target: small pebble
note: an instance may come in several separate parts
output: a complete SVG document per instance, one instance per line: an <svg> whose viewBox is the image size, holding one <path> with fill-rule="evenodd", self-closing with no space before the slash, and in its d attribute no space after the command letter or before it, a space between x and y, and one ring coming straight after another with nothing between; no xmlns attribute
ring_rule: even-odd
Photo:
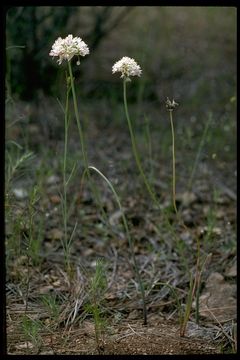
<svg viewBox="0 0 240 360"><path fill-rule="evenodd" d="M53 176L48 177L46 182L48 186L49 185L52 185L60 182L60 180L59 176L55 175L51 175Z"/></svg>
<svg viewBox="0 0 240 360"><path fill-rule="evenodd" d="M13 189L13 193L16 198L16 199L20 200L24 199L28 197L28 193L25 189L19 188L15 188L17 189Z"/></svg>

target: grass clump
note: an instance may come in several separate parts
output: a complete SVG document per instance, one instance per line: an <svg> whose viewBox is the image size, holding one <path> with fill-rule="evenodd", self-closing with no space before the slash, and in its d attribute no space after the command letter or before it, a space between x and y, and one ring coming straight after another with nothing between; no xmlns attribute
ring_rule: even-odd
<svg viewBox="0 0 240 360"><path fill-rule="evenodd" d="M90 285L89 292L89 303L85 305L85 311L93 316L95 329L95 337L97 350L100 355L104 349L104 335L106 326L106 322L103 316L103 311L102 304L103 306L104 295L107 289L107 282L106 271L105 269L106 265L102 259L97 259L96 263L95 272L91 278L89 284Z"/></svg>

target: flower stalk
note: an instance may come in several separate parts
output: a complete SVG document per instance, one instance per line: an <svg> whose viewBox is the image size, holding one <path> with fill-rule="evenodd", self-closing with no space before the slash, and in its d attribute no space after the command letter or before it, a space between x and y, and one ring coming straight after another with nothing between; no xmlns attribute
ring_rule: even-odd
<svg viewBox="0 0 240 360"><path fill-rule="evenodd" d="M172 140L172 195L173 205L176 215L178 214L177 208L176 205L176 181L175 162L175 140L174 129L172 113L176 106L178 106L178 102L177 104L174 100L170 101L169 98L167 98L166 103L166 107L169 112L171 126Z"/></svg>
<svg viewBox="0 0 240 360"><path fill-rule="evenodd" d="M173 122L172 111L169 111L171 127L172 137L172 188L173 206L176 213L177 215L176 198L176 180L175 163L175 144L174 127Z"/></svg>
<svg viewBox="0 0 240 360"><path fill-rule="evenodd" d="M77 101L75 88L74 84L74 80L72 70L71 61L69 61L68 64L69 73L70 75L71 87L73 98L74 107L75 115L77 123L78 130L80 139L82 154L83 154L84 166L87 170L88 168L88 164L87 155L85 149L84 140L83 131L79 116L78 104Z"/></svg>
<svg viewBox="0 0 240 360"><path fill-rule="evenodd" d="M67 249L67 196L67 192L66 173L67 155L68 139L69 117L69 98L70 86L68 76L67 78L67 91L65 108L64 117L64 128L65 132L64 139L64 147L63 168L63 203L62 205L63 209L63 213L64 237L63 244L65 256L65 260L68 273L70 270L69 255Z"/></svg>

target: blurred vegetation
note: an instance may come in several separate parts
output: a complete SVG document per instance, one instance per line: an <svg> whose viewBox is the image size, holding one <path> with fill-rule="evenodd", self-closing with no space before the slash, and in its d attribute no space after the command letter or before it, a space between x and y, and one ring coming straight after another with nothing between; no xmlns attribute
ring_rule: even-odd
<svg viewBox="0 0 240 360"><path fill-rule="evenodd" d="M146 100L157 101L162 97L173 96L179 100L184 98L184 102L192 107L209 103L227 101L235 95L236 75L236 9L232 7L151 7L146 6L124 7L110 6L43 7L12 7L7 14L7 50L8 76L11 92L25 100L31 100L41 93L52 95L64 86L64 71L48 55L53 43L59 36L64 37L70 33L83 38L90 48L90 55L83 59L80 67L75 67L76 82L81 83L80 89L81 97L101 98L107 96L122 100L122 90L117 76L112 76L111 69L114 62L124 55L134 57L144 70L141 82L132 82L129 100L135 97L137 87L139 96Z"/></svg>
<svg viewBox="0 0 240 360"><path fill-rule="evenodd" d="M76 36L83 36L76 33L75 28L79 29L79 24L74 20L78 18L81 25L81 15L85 8L70 6L68 7L16 7L9 10L7 16L7 29L8 71L9 73L8 80L11 85L11 91L18 94L22 99L29 100L36 96L36 92L40 89L46 94L50 94L54 88L52 86L55 82L57 74L57 68L50 60L48 54L52 44L56 38L60 36L65 37L68 33L72 33ZM131 10L131 8L124 8L118 11L116 15L113 7L88 7L88 16L90 19L87 34L84 30L84 39L89 46L92 52L99 46L108 33L118 25ZM15 57L18 57L18 62L14 61Z"/></svg>
<svg viewBox="0 0 240 360"><path fill-rule="evenodd" d="M7 99L18 100L13 107L11 101L6 108L7 136L18 141L23 137L25 147L30 151L42 150L42 135L46 141L61 139L63 135L62 111L58 102L65 103L66 89L65 72L66 64L59 65L49 55L53 43L59 36L64 37L71 33L75 36L80 36L89 46L90 54L81 60L81 66L73 65L76 87L82 119L87 130L86 138L96 137L94 125L105 130L113 126L114 131L126 131L123 105L122 82L117 74L112 75L112 65L123 56L133 57L139 64L143 70L141 78L134 79L128 87L128 101L139 143L145 143L147 117L153 150L156 144L160 146L159 154L154 152L155 159L169 152L171 144L169 129L169 123L164 104L166 97L174 98L180 105L176 112L175 126L178 138L178 151L185 151L184 164L192 162L210 113L213 117L205 143L206 150L202 156L206 156L214 165L217 161L211 158L212 154L228 164L235 161L236 139L233 135L236 129L236 7L176 7L144 6L124 7L112 6L42 7L13 7L8 11L6 32L7 38L7 67L6 80ZM74 128L70 137L75 135Z"/></svg>

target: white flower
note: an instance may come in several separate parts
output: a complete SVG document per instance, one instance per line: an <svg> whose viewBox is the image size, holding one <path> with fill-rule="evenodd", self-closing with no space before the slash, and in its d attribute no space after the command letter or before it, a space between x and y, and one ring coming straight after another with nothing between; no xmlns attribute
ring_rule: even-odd
<svg viewBox="0 0 240 360"><path fill-rule="evenodd" d="M136 62L134 59L127 57L123 57L123 58L115 63L112 68L112 73L120 72L122 73L121 78L125 78L129 80L130 80L129 77L132 76L139 76L140 78L142 71L140 67Z"/></svg>
<svg viewBox="0 0 240 360"><path fill-rule="evenodd" d="M57 61L59 65L61 64L63 60L65 60L70 61L75 55L80 56L84 56L88 54L89 54L89 49L85 42L79 37L73 37L73 35L68 35L64 40L60 37L55 41L49 54L51 56L60 58ZM77 64L79 65L80 61L78 60Z"/></svg>

